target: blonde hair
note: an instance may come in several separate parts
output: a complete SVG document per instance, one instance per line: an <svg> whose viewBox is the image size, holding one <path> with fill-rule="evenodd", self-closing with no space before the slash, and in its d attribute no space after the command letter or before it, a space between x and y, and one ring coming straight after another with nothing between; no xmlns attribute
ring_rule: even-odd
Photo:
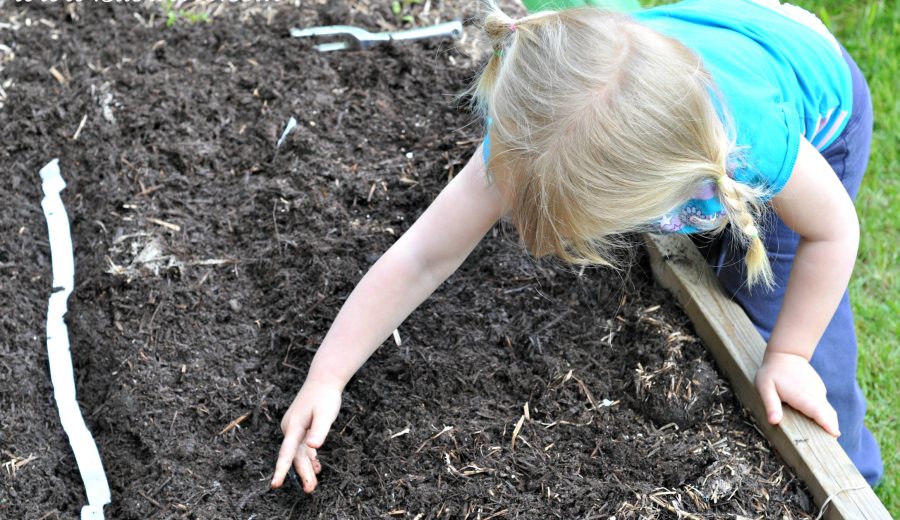
<svg viewBox="0 0 900 520"><path fill-rule="evenodd" d="M491 155L487 166L490 178L505 188L511 219L526 247L537 257L554 254L568 262L611 265L610 254L623 233L649 230L647 224L685 203L702 183L714 181L728 218L716 231L722 231L729 221L736 240L747 248L748 283L772 285L772 273L756 224L762 209L763 191L733 180L727 173L727 163L735 147L726 122L720 119L712 81L697 55L677 41L649 29L628 16L592 8L541 12L518 19L509 18L490 0L483 25L494 52L472 89L475 106L493 122L490 129Z"/></svg>

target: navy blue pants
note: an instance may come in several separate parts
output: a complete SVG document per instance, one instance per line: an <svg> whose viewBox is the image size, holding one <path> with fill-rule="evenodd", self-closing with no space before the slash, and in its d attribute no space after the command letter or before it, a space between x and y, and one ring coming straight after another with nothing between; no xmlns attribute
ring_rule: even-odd
<svg viewBox="0 0 900 520"><path fill-rule="evenodd" d="M883 467L879 447L863 422L866 408L865 400L857 381L857 344L849 298L845 291L837 310L818 344L810 363L821 377L827 389L827 398L838 414L840 432L839 443L870 485L875 485L883 476ZM777 287L771 292L756 288L751 295L746 286L746 274L742 248L733 246L729 233L725 234L712 258L717 275L725 288L744 309L763 337L768 341L782 303L787 280L799 241L799 236L784 224L773 212L765 223L763 240L774 272ZM851 198L855 199L866 168L871 144L873 118L870 94L865 79L855 63L844 49L844 56L851 69L853 81L853 101L851 117L842 133L822 154L840 179Z"/></svg>

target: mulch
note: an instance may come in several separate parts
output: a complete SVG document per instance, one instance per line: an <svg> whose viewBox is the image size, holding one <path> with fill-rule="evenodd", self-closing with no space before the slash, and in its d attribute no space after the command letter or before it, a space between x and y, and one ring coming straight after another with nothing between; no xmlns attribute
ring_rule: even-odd
<svg viewBox="0 0 900 520"><path fill-rule="evenodd" d="M281 437L279 423L336 311L365 271L408 227L475 150L483 127L455 97L474 76L476 58L446 42L381 47L372 51L322 54L287 36L291 26L393 20L388 6L334 2L297 7L222 10L207 23L165 25L156 5L8 3L0 9L2 73L0 212L0 443L4 464L0 483L0 516L7 518L71 518L85 502L83 487L51 395L43 326L52 278L37 170L59 156L75 246L76 284L67 315L80 405L100 450L112 490L111 518L734 518L807 518L813 507L803 485L780 460L743 411L671 297L653 283L643 253L635 246L624 270L575 269L527 257L508 228L496 226L457 272L399 327L400 344L389 338L348 385L339 417L320 456L324 466L318 491L307 497L294 484L273 491L268 486ZM275 143L292 115L300 123L279 149Z"/></svg>

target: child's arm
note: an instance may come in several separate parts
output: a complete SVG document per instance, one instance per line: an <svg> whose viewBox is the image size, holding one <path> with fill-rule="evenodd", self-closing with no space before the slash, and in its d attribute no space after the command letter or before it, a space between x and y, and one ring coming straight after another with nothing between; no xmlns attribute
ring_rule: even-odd
<svg viewBox="0 0 900 520"><path fill-rule="evenodd" d="M859 240L859 226L853 202L829 164L807 140L801 138L801 147L796 165L784 189L773 200L773 207L781 219L801 237L787 285L782 307L769 341L763 363L756 377L756 383L765 404L770 423L777 424L782 418L781 401L785 402L816 421L832 435L839 436L837 414L827 401L824 383L809 364L815 348L846 290L855 261Z"/></svg>
<svg viewBox="0 0 900 520"><path fill-rule="evenodd" d="M281 421L284 437L271 486L280 487L292 463L302 478L305 491L312 492L317 483L315 475L320 468L314 451L322 444L339 410L341 392L350 378L399 324L449 276L454 272L502 214L501 196L487 181L480 146L462 171L452 180L408 231L374 264L352 292L339 312L312 361L305 383Z"/></svg>

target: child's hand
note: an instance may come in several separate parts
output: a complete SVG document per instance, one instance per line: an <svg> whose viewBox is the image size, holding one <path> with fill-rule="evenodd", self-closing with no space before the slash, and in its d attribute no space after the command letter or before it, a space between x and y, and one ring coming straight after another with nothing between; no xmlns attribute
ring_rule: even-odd
<svg viewBox="0 0 900 520"><path fill-rule="evenodd" d="M322 470L315 451L322 445L329 430L339 411L343 386L335 382L313 380L309 376L282 419L281 423L284 439L280 449L271 486L276 489L281 486L292 464L300 477L305 492L312 493L317 485L317 474Z"/></svg>
<svg viewBox="0 0 900 520"><path fill-rule="evenodd" d="M756 385L764 404L770 424L778 424L783 417L782 402L786 403L816 422L830 434L836 437L840 435L836 410L826 401L826 388L820 377L805 358L795 354L776 352L767 352L756 376Z"/></svg>

